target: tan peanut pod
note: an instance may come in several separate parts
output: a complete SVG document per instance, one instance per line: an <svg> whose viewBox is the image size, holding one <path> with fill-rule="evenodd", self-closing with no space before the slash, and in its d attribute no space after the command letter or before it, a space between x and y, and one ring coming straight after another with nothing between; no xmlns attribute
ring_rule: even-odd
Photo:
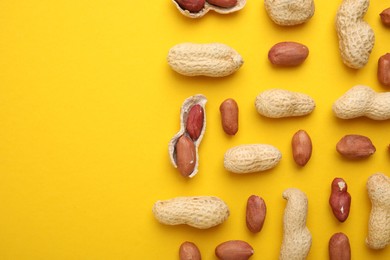
<svg viewBox="0 0 390 260"><path fill-rule="evenodd" d="M171 163L176 169L178 166L177 162L176 145L179 139L182 135L186 134L186 128L188 116L191 109L194 105L199 105L203 108L204 112L203 120L202 129L198 138L194 141L196 156L196 160L193 172L187 176L191 178L197 174L198 170L199 161L198 160L199 156L198 155L198 149L204 135L206 127L206 117L205 106L207 102L207 98L201 94L197 94L186 99L183 103L180 110L180 130L173 136L169 142L168 146L168 150Z"/></svg>
<svg viewBox="0 0 390 260"><path fill-rule="evenodd" d="M224 165L225 169L231 172L239 174L251 173L264 171L275 167L280 161L282 156L280 151L275 147L271 145L265 144L250 144L246 145L242 145L236 146L227 150L224 156Z"/></svg>
<svg viewBox="0 0 390 260"><path fill-rule="evenodd" d="M155 217L160 223L168 225L180 225L184 224L199 229L207 229L223 223L229 216L230 212L226 203L220 198L212 196L194 196L192 197L177 197L167 200L160 200L155 203L152 210Z"/></svg>
<svg viewBox="0 0 390 260"><path fill-rule="evenodd" d="M187 17L192 18L200 18L207 14L210 11L214 11L220 14L227 14L239 11L240 10L245 6L246 2L246 0L237 0L237 1L236 5L232 7L226 8L211 4L206 1L204 6L203 9L198 12L192 12L188 10L183 9L175 0L172 0L173 3L179 11L182 14Z"/></svg>
<svg viewBox="0 0 390 260"><path fill-rule="evenodd" d="M256 98L255 102L255 106L257 110L261 115L271 118L276 118L291 117L308 115L313 111L315 107L315 103L313 99L308 95L301 93L280 89L271 89L261 92Z"/></svg>
<svg viewBox="0 0 390 260"><path fill-rule="evenodd" d="M367 246L372 249L382 249L390 244L390 177L387 176L381 173L377 173L372 175L368 178L366 186L367 188L368 196L371 202L371 210L368 223L368 233L367 237L365 241Z"/></svg>
<svg viewBox="0 0 390 260"><path fill-rule="evenodd" d="M385 120L390 119L390 92L382 92L378 93L369 87L361 85L357 85L349 90L337 100L334 103L332 108L334 113L338 118L345 119L350 119L360 117L367 117L374 120Z"/></svg>
<svg viewBox="0 0 390 260"><path fill-rule="evenodd" d="M244 61L239 53L229 46L221 43L181 43L174 46L169 50L168 57L168 63L172 69L180 74L187 76L197 76L220 77L227 76L237 71L242 65Z"/></svg>
<svg viewBox="0 0 390 260"><path fill-rule="evenodd" d="M375 42L375 35L373 30L368 23L363 20L369 6L369 0L343 0L343 1L338 10L336 16L336 29L339 41L339 49L343 63L349 67L355 69L359 69L365 66L367 63Z"/></svg>
<svg viewBox="0 0 390 260"><path fill-rule="evenodd" d="M277 24L283 26L292 26L304 23L308 21L314 14L315 10L315 5L313 0L264 0L265 8L270 18Z"/></svg>
<svg viewBox="0 0 390 260"><path fill-rule="evenodd" d="M289 188L284 191L282 197L287 200L287 203L284 211L283 224L283 237L279 260L305 260L311 248L312 237L310 232L306 225L306 221L308 208L308 200L306 194L300 190L295 188Z"/></svg>

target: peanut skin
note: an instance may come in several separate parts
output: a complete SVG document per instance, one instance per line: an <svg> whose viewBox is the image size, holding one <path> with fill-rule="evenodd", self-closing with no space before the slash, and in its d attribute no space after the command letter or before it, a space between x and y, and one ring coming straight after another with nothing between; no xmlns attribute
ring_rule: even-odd
<svg viewBox="0 0 390 260"><path fill-rule="evenodd" d="M266 205L264 201L261 197L255 195L251 195L248 199L247 201L246 212L246 223L247 227L252 233L256 233L260 232L263 226L265 220L266 214Z"/></svg>
<svg viewBox="0 0 390 260"><path fill-rule="evenodd" d="M215 252L216 256L221 260L247 260L253 255L254 251L251 245L244 241L238 240L229 240L231 241L227 241L220 244L216 247Z"/></svg>
<svg viewBox="0 0 390 260"><path fill-rule="evenodd" d="M387 87L390 87L390 53L386 53L386 54L380 57L378 61L378 68L377 75L379 82L383 85ZM390 8L389 11L390 13Z"/></svg>
<svg viewBox="0 0 390 260"><path fill-rule="evenodd" d="M330 238L328 246L329 256L329 260L350 260L351 258L351 249L348 237L343 233L339 232L340 233L336 233Z"/></svg>
<svg viewBox="0 0 390 260"><path fill-rule="evenodd" d="M292 150L294 161L300 166L305 166L310 159L311 158L312 150L312 144L311 139L307 132L303 130L300 130L294 134L292 140Z"/></svg>
<svg viewBox="0 0 390 260"><path fill-rule="evenodd" d="M192 242L187 241L183 243L182 243L179 249L179 259L182 260L201 260L201 254L197 246Z"/></svg>
<svg viewBox="0 0 390 260"><path fill-rule="evenodd" d="M198 12L202 10L205 4L205 0L175 0L179 5L182 8L189 11L194 13Z"/></svg>
<svg viewBox="0 0 390 260"><path fill-rule="evenodd" d="M278 66L290 67L291 66L297 66L301 64L305 61L309 54L309 49L305 45L295 42L281 42L276 44L269 50L268 54L268 58L271 63Z"/></svg>
<svg viewBox="0 0 390 260"><path fill-rule="evenodd" d="M336 150L343 156L346 158L354 160L367 158L375 153L376 149L369 138L365 136L353 134L349 135L346 135L340 139L336 146Z"/></svg>
<svg viewBox="0 0 390 260"><path fill-rule="evenodd" d="M176 146L176 157L177 167L182 176L187 177L193 172L195 167L196 161L196 149L194 144L192 140L188 136L184 135L178 139Z"/></svg>
<svg viewBox="0 0 390 260"><path fill-rule="evenodd" d="M190 109L187 119L186 124L186 130L189 135L192 139L194 141L196 141L199 137L203 128L204 115L204 111L201 105L197 104Z"/></svg>
<svg viewBox="0 0 390 260"><path fill-rule="evenodd" d="M329 199L329 203L333 212L334 216L341 222L343 222L348 218L350 210L351 201L351 197L347 190L347 185L345 181L341 178L336 178L332 181L331 188L331 194Z"/></svg>
<svg viewBox="0 0 390 260"><path fill-rule="evenodd" d="M233 7L237 4L237 0L206 0L208 3L213 5L225 8L229 8Z"/></svg>
<svg viewBox="0 0 390 260"><path fill-rule="evenodd" d="M390 27L390 8L388 8L384 10L380 13L380 18L383 25Z"/></svg>
<svg viewBox="0 0 390 260"><path fill-rule="evenodd" d="M224 101L223 102L220 106L220 110L222 126L225 133L229 135L235 135L238 131L238 116L239 112L237 102L233 99L229 98Z"/></svg>

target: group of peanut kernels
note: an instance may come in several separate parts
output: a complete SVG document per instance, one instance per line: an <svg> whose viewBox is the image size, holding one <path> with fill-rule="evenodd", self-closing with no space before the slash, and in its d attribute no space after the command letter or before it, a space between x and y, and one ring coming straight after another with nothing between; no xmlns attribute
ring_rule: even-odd
<svg viewBox="0 0 390 260"><path fill-rule="evenodd" d="M240 54L232 48L222 43L197 44L193 43L181 43L172 47L168 54L168 64L175 71L186 76L224 77L234 73L242 66L243 60ZM363 19L369 5L369 0L343 0L336 14L336 28L339 41L339 49L343 63L352 69L359 69L366 65L375 41L374 31ZM199 94L186 99L181 108L181 129L169 142L169 154L172 163L184 177L194 177L198 170L198 149L206 128L205 96ZM178 197L156 202L153 207L153 213L159 222L169 225L185 224L200 229L206 229L223 223L230 215L229 207L222 199L212 196L196 196L194 197ZM279 259L305 259L310 251L312 239L311 234L306 225L306 218L308 207L308 200L305 193L295 188L287 188L282 195L287 200L283 221L283 237ZM373 249L381 249L390 244L390 177L379 172L368 177L366 186L371 205L366 245ZM375 120L390 120L390 92L378 93L366 86L358 85L349 90L333 104L332 110L338 118L349 119L363 116ZM256 109L263 117L277 118L308 115L315 109L315 101L306 94L279 89L271 89L262 92L256 97L255 104ZM225 152L224 165L226 170L239 174L258 172L268 170L276 166L282 157L280 151L272 145L264 144L238 145ZM292 26L307 22L314 14L314 0L264 0L265 8L272 21L281 26ZM171 0L183 15L192 18L200 18L210 10L225 14L237 11L244 7L246 0ZM274 66L297 66L303 63L308 56L309 50L305 45L295 42L281 42L274 45L268 52L268 59ZM336 144L336 150L344 157L350 159L360 159L369 157L377 150L368 137L359 135L346 135ZM351 201L346 182L341 178L335 178L332 183L329 203L334 215L341 223L348 218ZM246 223L249 230L254 233L260 232L264 224L266 213L266 204L260 196L252 195L247 199L246 216ZM219 259L249 259L255 251L247 242L239 240L230 240L218 245L214 252ZM305 166L311 157L312 147L311 139L306 131L300 129L291 139L293 160L300 166ZM226 134L235 135L238 130L238 106L235 100L230 98L222 102L220 109L222 127ZM335 233L329 240L329 259L351 259L351 251L348 237L342 233ZM379 57L377 79L383 86L390 86L390 53ZM179 248L179 259L201 259L200 251L194 243L186 241ZM390 26L390 7L379 15L384 26Z"/></svg>

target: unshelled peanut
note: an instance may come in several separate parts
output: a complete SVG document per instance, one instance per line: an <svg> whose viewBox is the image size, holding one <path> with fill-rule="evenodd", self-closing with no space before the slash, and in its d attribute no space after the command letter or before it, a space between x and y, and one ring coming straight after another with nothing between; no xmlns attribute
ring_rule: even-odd
<svg viewBox="0 0 390 260"><path fill-rule="evenodd" d="M375 42L375 35L373 30L368 23L363 20L369 6L369 0L343 0L336 14L336 29L339 41L339 49L343 63L349 67L355 69L359 69L365 66L367 63Z"/></svg>
<svg viewBox="0 0 390 260"><path fill-rule="evenodd" d="M200 229L207 229L223 223L229 217L230 213L228 206L222 199L214 196L194 196L192 197L177 197L167 200L157 201L154 205L152 210L155 217L160 223L168 225L178 225L185 224Z"/></svg>
<svg viewBox="0 0 390 260"><path fill-rule="evenodd" d="M257 96L255 102L255 106L259 114L271 118L276 118L291 117L308 115L313 111L315 107L315 103L313 99L309 96L305 94L281 89L271 89L262 92Z"/></svg>
<svg viewBox="0 0 390 260"><path fill-rule="evenodd" d="M265 144L249 144L247 145L239 145L229 149L226 152L224 156L224 165L225 169L231 172L239 174L251 173L264 171L270 169L274 167L278 164L282 157L281 152L275 147L271 145Z"/></svg>
<svg viewBox="0 0 390 260"><path fill-rule="evenodd" d="M367 117L374 120L385 120L390 119L390 92L381 92L377 93L371 87L360 85L358 85L353 87L349 90L337 100L334 103L332 108L334 113L338 118L345 119L350 119L360 117Z"/></svg>
<svg viewBox="0 0 390 260"><path fill-rule="evenodd" d="M234 73L241 67L244 62L240 54L232 48L222 43L182 43L174 46L169 50L168 57L168 63L173 70L185 76L198 76L221 77L227 76Z"/></svg>

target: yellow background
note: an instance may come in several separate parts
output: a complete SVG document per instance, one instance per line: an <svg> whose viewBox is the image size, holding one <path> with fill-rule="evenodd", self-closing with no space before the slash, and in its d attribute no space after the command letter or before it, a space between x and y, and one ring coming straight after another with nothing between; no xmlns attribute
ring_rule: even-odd
<svg viewBox="0 0 390 260"><path fill-rule="evenodd" d="M331 110L332 103L354 85L365 84L380 92L389 90L379 84L376 77L377 59L390 50L390 29L380 24L379 13L390 5L390 1L372 1L365 19L376 32L376 42L368 64L361 70L351 70L341 63L334 23L336 11L341 1L315 1L316 10L312 19L305 25L289 28L277 26L267 17L262 0L248 1L244 9L229 16L210 12L201 19L195 20L182 16L170 1L76 0L4 1L0 2L0 259L178 259L178 247L185 240L193 241L198 245L204 259L215 259L214 250L219 243L233 239L245 240L253 246L255 253L251 259L277 259L282 239L282 220L285 203L281 195L286 188L295 187L305 192L309 201L307 224L314 238L308 259L327 259L328 240L334 232L344 232L350 237L353 259L390 259L390 247L380 251L369 250L364 244L370 207L365 187L368 176L379 171L390 175L390 156L388 152L390 121L378 122L369 119L337 120ZM217 79L184 77L171 70L166 61L169 48L180 42L222 42L237 50L246 61L240 70L232 76ZM199 173L192 179L184 179L170 163L168 155L168 141L179 129L180 107L185 98L198 93L206 95L207 129L199 149ZM226 201L232 211L229 219L220 226L207 230L198 230L184 226L164 226L155 220L151 210L155 201L189 195L215 195ZM255 97L262 91L273 87L306 93L313 97L317 105L313 113L305 118L267 119L257 113L254 106ZM280 164L270 171L242 176L227 172L223 167L223 155L228 148L247 143L267 143L275 146L284 154ZM267 58L269 48L279 41L297 41L309 46L310 55L300 67L284 69L271 66ZM378 149L370 159L352 162L344 159L335 151L335 145L342 136L353 133L367 135ZM346 179L352 199L350 215L346 222L340 223L334 218L328 203L331 182L336 176ZM245 226L245 207L247 199L252 193L263 197L267 205L267 214L263 230L254 236ZM302 168L296 166L292 158L290 143L292 135L299 129L305 129L313 140L313 154L308 164ZM220 122L219 105L225 98L234 98L240 107L239 132L233 138L224 134Z"/></svg>

